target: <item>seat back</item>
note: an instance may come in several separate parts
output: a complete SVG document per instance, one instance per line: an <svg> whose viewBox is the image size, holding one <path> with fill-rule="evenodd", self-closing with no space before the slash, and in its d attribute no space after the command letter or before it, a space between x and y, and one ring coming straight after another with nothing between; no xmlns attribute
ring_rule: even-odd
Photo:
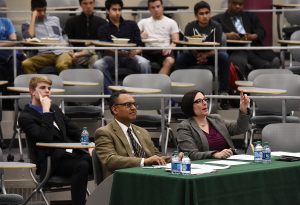
<svg viewBox="0 0 300 205"><path fill-rule="evenodd" d="M287 21L291 26L298 25L300 24L299 21L300 16L300 12L298 11L284 11L284 15ZM300 4L300 0L286 0L285 3L290 4Z"/></svg>
<svg viewBox="0 0 300 205"><path fill-rule="evenodd" d="M299 135L300 131L300 123L277 123L275 124L270 124L264 127L262 131L262 139L265 143L265 141L269 142L272 151L278 151L295 152L299 152L300 150L300 139Z"/></svg>
<svg viewBox="0 0 300 205"><path fill-rule="evenodd" d="M63 83L60 77L56 75L48 74L24 74L16 77L14 81L14 86L17 87L24 87L28 88L31 78L35 76L47 76L51 81L52 79L52 88L63 89ZM20 99L18 103L20 108L23 109L25 105L29 103L30 102L30 98L25 98L27 99ZM52 103L59 105L61 104L62 100L61 98L54 98L52 101ZM22 92L21 95L24 95ZM25 94L28 95L28 94L29 93Z"/></svg>
<svg viewBox="0 0 300 205"><path fill-rule="evenodd" d="M92 152L92 160L93 170L95 185L99 185L103 180L104 179L103 175L102 166L101 162L98 157L95 148Z"/></svg>
<svg viewBox="0 0 300 205"><path fill-rule="evenodd" d="M37 164L37 152L35 142L34 142L30 139L29 138L26 134L25 136L26 145L27 149L28 157L31 163Z"/></svg>
<svg viewBox="0 0 300 205"><path fill-rule="evenodd" d="M79 1L73 0L62 0L58 1L47 1L47 5L48 9L51 9L51 7L55 8L56 7L79 7L78 2ZM67 21L70 18L71 14L67 13L51 13L52 16L55 16L59 18L60 22L61 28L64 28ZM80 13L80 11L77 12Z"/></svg>
<svg viewBox="0 0 300 205"><path fill-rule="evenodd" d="M256 87L269 88L279 89L283 89L287 91L285 94L281 94L275 95L278 96L300 96L300 77L299 75L289 74L263 74L254 79L254 86ZM258 99L256 100L255 100L258 110L271 113L274 114L281 115L282 113L282 101L279 99L276 100L272 99ZM300 100L287 100L286 103L286 107L287 113L288 113L299 108L300 104ZM276 96L274 95L274 94L270 94L271 96ZM267 94L262 94L265 95L269 95Z"/></svg>
<svg viewBox="0 0 300 205"><path fill-rule="evenodd" d="M157 94L170 94L171 92L171 81L170 77L165 75L159 74L133 74L126 76L123 81L123 86L131 87L148 88L160 89L162 91L161 92ZM160 98L137 98L136 100L139 106L139 110L155 110L160 109L161 105L161 101ZM165 102L167 106L167 99Z"/></svg>
<svg viewBox="0 0 300 205"><path fill-rule="evenodd" d="M18 205L23 203L23 197L17 194L7 194L4 182L4 169L2 168L0 168L0 186L1 184L0 191L0 205ZM4 162L2 149L0 146L0 162Z"/></svg>
<svg viewBox="0 0 300 205"><path fill-rule="evenodd" d="M299 61L300 61L300 49L291 49L290 52L291 53L294 60ZM296 31L291 35L291 40L294 41L300 41L300 30ZM299 20L300 16L299 16L298 21L299 23ZM299 10L298 13L300 13Z"/></svg>
<svg viewBox="0 0 300 205"><path fill-rule="evenodd" d="M102 72L96 69L66 69L68 70L63 70L59 75L63 81L89 82L93 83L97 83L99 85L93 85L89 86L85 85L70 85L72 86L65 85L64 87L66 96L67 95L98 95L103 94L104 84L104 77ZM99 101L99 98L67 98L63 101L68 102L73 102L85 104L91 104L95 103Z"/></svg>
<svg viewBox="0 0 300 205"><path fill-rule="evenodd" d="M211 71L210 70L194 69L185 69L181 70L175 70L175 71L171 73L170 77L172 82L181 82L192 83L196 85L192 87L178 87L172 86L171 90L172 94L184 94L189 91L194 89L198 89L202 91L207 95L211 95L213 90L213 75ZM177 101L181 101L181 99L174 99Z"/></svg>
<svg viewBox="0 0 300 205"><path fill-rule="evenodd" d="M293 72L287 69L258 69L251 71L248 75L247 79L250 81L254 81L254 79L260 75L267 74L293 74Z"/></svg>

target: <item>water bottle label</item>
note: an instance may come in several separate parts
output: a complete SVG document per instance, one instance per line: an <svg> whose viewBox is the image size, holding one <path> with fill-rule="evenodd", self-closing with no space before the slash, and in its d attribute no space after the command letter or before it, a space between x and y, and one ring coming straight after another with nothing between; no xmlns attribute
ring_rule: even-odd
<svg viewBox="0 0 300 205"><path fill-rule="evenodd" d="M172 165L172 173L175 174L180 174L181 168L181 163L179 162L176 162L172 163L171 167Z"/></svg>
<svg viewBox="0 0 300 205"><path fill-rule="evenodd" d="M255 151L254 154L254 161L259 162L260 160L261 162L263 158L262 153L263 155L262 151Z"/></svg>
<svg viewBox="0 0 300 205"><path fill-rule="evenodd" d="M191 164L182 164L182 171L190 172L191 170Z"/></svg>

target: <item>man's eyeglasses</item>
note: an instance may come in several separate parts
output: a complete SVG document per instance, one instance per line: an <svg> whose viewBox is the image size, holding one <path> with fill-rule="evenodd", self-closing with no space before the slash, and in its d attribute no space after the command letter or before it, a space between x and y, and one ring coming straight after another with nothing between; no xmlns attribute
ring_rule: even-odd
<svg viewBox="0 0 300 205"><path fill-rule="evenodd" d="M209 99L207 98L200 99L202 98L200 98L196 100L192 103L200 104L199 103L205 104L204 103L204 102L207 103L209 102Z"/></svg>
<svg viewBox="0 0 300 205"><path fill-rule="evenodd" d="M114 105L118 106L116 105L124 106L128 108L132 108L134 106L136 109L138 106L136 102L127 102L123 103L114 104Z"/></svg>

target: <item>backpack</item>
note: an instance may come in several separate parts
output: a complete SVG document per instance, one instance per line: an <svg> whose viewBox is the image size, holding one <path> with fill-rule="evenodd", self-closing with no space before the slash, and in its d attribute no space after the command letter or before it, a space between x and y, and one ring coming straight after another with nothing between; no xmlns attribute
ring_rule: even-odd
<svg viewBox="0 0 300 205"><path fill-rule="evenodd" d="M230 69L229 67L230 77L229 84L230 88L230 92L234 94L237 93L237 84L236 86L235 81L240 80L246 80L246 78L240 70L238 66L237 66L232 63L230 63Z"/></svg>
<svg viewBox="0 0 300 205"><path fill-rule="evenodd" d="M229 67L230 77L229 84L230 88L229 93L231 95L239 95L239 91L237 89L238 86L235 83L235 81L240 80L246 80L246 78L240 70L238 66L237 66L232 63L230 63L230 69ZM238 108L239 106L239 100L237 100L233 99L235 100L230 100L230 103L232 107Z"/></svg>

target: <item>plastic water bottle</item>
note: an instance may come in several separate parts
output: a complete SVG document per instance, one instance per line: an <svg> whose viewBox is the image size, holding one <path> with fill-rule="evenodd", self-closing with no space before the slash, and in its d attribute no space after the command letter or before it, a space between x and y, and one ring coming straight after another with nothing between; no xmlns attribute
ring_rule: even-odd
<svg viewBox="0 0 300 205"><path fill-rule="evenodd" d="M264 142L263 151L263 163L271 163L271 149L268 143L269 142Z"/></svg>
<svg viewBox="0 0 300 205"><path fill-rule="evenodd" d="M191 161L188 155L188 153L184 153L184 156L182 160L181 173L183 175L190 175L191 173Z"/></svg>
<svg viewBox="0 0 300 205"><path fill-rule="evenodd" d="M89 143L89 134L87 130L87 127L83 127L83 132L82 130L80 141L82 145L88 145Z"/></svg>
<svg viewBox="0 0 300 205"><path fill-rule="evenodd" d="M254 162L257 163L262 163L263 161L263 148L260 141L258 141L257 140L256 145L254 149Z"/></svg>
<svg viewBox="0 0 300 205"><path fill-rule="evenodd" d="M171 166L171 170L172 174L180 174L181 170L181 161L179 159L178 153L179 152L175 151L172 156Z"/></svg>

